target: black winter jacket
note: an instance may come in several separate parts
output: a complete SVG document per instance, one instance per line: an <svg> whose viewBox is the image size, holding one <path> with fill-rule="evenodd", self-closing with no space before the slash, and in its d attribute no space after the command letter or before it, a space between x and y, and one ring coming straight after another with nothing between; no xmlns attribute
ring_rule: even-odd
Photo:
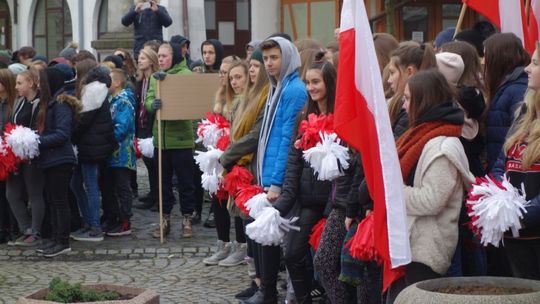
<svg viewBox="0 0 540 304"><path fill-rule="evenodd" d="M294 139L290 146L288 155L286 171L282 191L278 199L273 205L279 211L282 216L286 215L293 207L297 202L303 208L311 208L323 212L331 195L332 183L328 181L319 181L314 171L310 166L303 158L303 151L294 147Z"/></svg>
<svg viewBox="0 0 540 304"><path fill-rule="evenodd" d="M109 108L108 95L108 90L105 84L95 81L85 85L82 98L82 111L79 122L73 135L73 143L78 147L78 157L81 162L100 162L106 160L118 146L114 136L114 128Z"/></svg>
<svg viewBox="0 0 540 304"><path fill-rule="evenodd" d="M44 130L40 136L40 140L39 149L40 149L39 164L40 168L48 168L66 164L76 164L77 160L71 141L71 137L75 124L75 118L81 107L79 101L74 97L64 94L60 94L50 103L47 110Z"/></svg>
<svg viewBox="0 0 540 304"><path fill-rule="evenodd" d="M158 5L158 9L155 13L150 9L145 9L139 12L135 12L135 5L133 5L127 13L123 16L121 21L123 25L127 27L133 23L134 25L134 58L138 58L139 51L147 41L154 40L163 41L163 34L162 27L167 27L172 24L172 20L165 7Z"/></svg>

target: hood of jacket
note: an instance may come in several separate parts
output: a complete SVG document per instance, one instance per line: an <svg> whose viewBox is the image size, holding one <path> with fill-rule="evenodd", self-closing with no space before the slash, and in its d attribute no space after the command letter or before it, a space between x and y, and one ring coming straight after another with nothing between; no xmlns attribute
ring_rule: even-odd
<svg viewBox="0 0 540 304"><path fill-rule="evenodd" d="M78 121L83 108L81 102L76 97L69 95L65 93L61 93L55 98L56 102L61 103L65 103L67 104L73 109L75 121Z"/></svg>
<svg viewBox="0 0 540 304"><path fill-rule="evenodd" d="M213 45L215 50L216 58L214 63L211 68L215 71L219 71L224 55L224 49L222 44L219 40L215 39L208 39L201 44L201 57L202 55L203 45L209 43Z"/></svg>
<svg viewBox="0 0 540 304"><path fill-rule="evenodd" d="M168 70L164 71L168 74L176 74L184 70L189 70L186 60L184 60L179 63L172 66Z"/></svg>
<svg viewBox="0 0 540 304"><path fill-rule="evenodd" d="M81 96L82 108L82 113L88 112L94 110L99 109L102 105L104 101L108 94L108 90L107 85L103 83L98 81L93 81L83 87Z"/></svg>
<svg viewBox="0 0 540 304"><path fill-rule="evenodd" d="M288 40L280 37L273 37L268 40L272 40L279 44L281 51L282 56L281 59L281 67L280 71L279 78L273 77L275 76L268 75L273 87L277 86L277 83L284 80L288 76L292 74L298 70L301 64L299 52L294 44Z"/></svg>

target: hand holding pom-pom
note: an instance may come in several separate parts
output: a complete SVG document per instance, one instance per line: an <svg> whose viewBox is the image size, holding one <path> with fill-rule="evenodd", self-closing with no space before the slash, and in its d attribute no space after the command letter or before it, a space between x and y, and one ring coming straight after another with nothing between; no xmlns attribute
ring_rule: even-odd
<svg viewBox="0 0 540 304"><path fill-rule="evenodd" d="M11 149L15 155L22 160L30 160L38 156L39 156L39 136L36 131L30 129L26 127L10 124L6 125L5 138L7 144Z"/></svg>

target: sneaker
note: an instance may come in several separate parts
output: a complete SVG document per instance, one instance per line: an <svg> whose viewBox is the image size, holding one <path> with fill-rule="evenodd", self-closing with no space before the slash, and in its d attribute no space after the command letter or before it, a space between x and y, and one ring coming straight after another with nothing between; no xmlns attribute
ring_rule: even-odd
<svg viewBox="0 0 540 304"><path fill-rule="evenodd" d="M230 267L240 265L246 263L245 258L247 254L247 244L245 243L237 243L235 240L233 244L233 249L228 257L222 260L218 263L218 266Z"/></svg>
<svg viewBox="0 0 540 304"><path fill-rule="evenodd" d="M193 225L200 224L201 220L201 214L199 212L195 211L192 216L192 223Z"/></svg>
<svg viewBox="0 0 540 304"><path fill-rule="evenodd" d="M103 233L100 228L89 228L85 233L79 234L73 237L73 239L79 241L83 241L96 242L103 241Z"/></svg>
<svg viewBox="0 0 540 304"><path fill-rule="evenodd" d="M193 236L192 221L192 215L188 214L184 215L182 223L182 237L185 238L190 238Z"/></svg>
<svg viewBox="0 0 540 304"><path fill-rule="evenodd" d="M235 294L235 298L240 300L244 300L249 298L253 296L258 290L258 288L255 282L253 281L252 280L250 287L239 292L240 293Z"/></svg>
<svg viewBox="0 0 540 304"><path fill-rule="evenodd" d="M214 228L216 227L215 220L213 212L209 213L208 217L204 223L204 227L210 228Z"/></svg>
<svg viewBox="0 0 540 304"><path fill-rule="evenodd" d="M248 256L247 255L245 259L248 267L248 276L253 279L256 277L256 269L254 259Z"/></svg>
<svg viewBox="0 0 540 304"><path fill-rule="evenodd" d="M41 245L37 247L35 251L38 253L42 253L46 250L56 245L56 242L52 240L48 239L49 240L43 240L42 244Z"/></svg>
<svg viewBox="0 0 540 304"><path fill-rule="evenodd" d="M89 226L85 224L84 226L74 232L70 233L70 238L74 239L76 236L81 235L86 233L90 228Z"/></svg>
<svg viewBox="0 0 540 304"><path fill-rule="evenodd" d="M113 228L109 230L106 234L109 236L124 236L129 235L132 233L130 223L129 221L122 221L124 222L118 224Z"/></svg>
<svg viewBox="0 0 540 304"><path fill-rule="evenodd" d="M43 256L46 257L54 257L58 255L67 253L71 251L71 246L70 248L69 244L56 244L53 246L48 248L43 251Z"/></svg>
<svg viewBox="0 0 540 304"><path fill-rule="evenodd" d="M106 219L101 221L101 230L105 233L106 233L110 230L114 228L118 225L118 222L116 220L110 219Z"/></svg>
<svg viewBox="0 0 540 304"><path fill-rule="evenodd" d="M215 253L211 256L202 260L205 265L216 265L222 260L228 257L231 251L232 245L230 242L224 242L218 239L217 244L217 249Z"/></svg>
<svg viewBox="0 0 540 304"><path fill-rule="evenodd" d="M37 234L30 234L32 235L27 235L21 240L22 237L18 239L15 243L16 246L27 247L32 247L36 246L41 245L42 241L42 238Z"/></svg>
<svg viewBox="0 0 540 304"><path fill-rule="evenodd" d="M170 232L170 216L165 216L164 214L163 221L163 236L166 237ZM153 238L160 238L160 228L158 224L158 227L154 230L152 234Z"/></svg>

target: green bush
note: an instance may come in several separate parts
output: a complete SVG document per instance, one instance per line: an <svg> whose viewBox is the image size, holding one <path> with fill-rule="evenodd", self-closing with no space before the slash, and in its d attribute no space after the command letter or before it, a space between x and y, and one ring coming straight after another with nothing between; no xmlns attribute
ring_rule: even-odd
<svg viewBox="0 0 540 304"><path fill-rule="evenodd" d="M116 300L119 298L119 294L114 292L100 292L89 290L90 291L85 291L81 289L81 283L71 284L69 282L63 281L60 278L56 277L49 282L49 291L45 299L45 300L58 302L63 303L71 303L84 302L99 301Z"/></svg>

